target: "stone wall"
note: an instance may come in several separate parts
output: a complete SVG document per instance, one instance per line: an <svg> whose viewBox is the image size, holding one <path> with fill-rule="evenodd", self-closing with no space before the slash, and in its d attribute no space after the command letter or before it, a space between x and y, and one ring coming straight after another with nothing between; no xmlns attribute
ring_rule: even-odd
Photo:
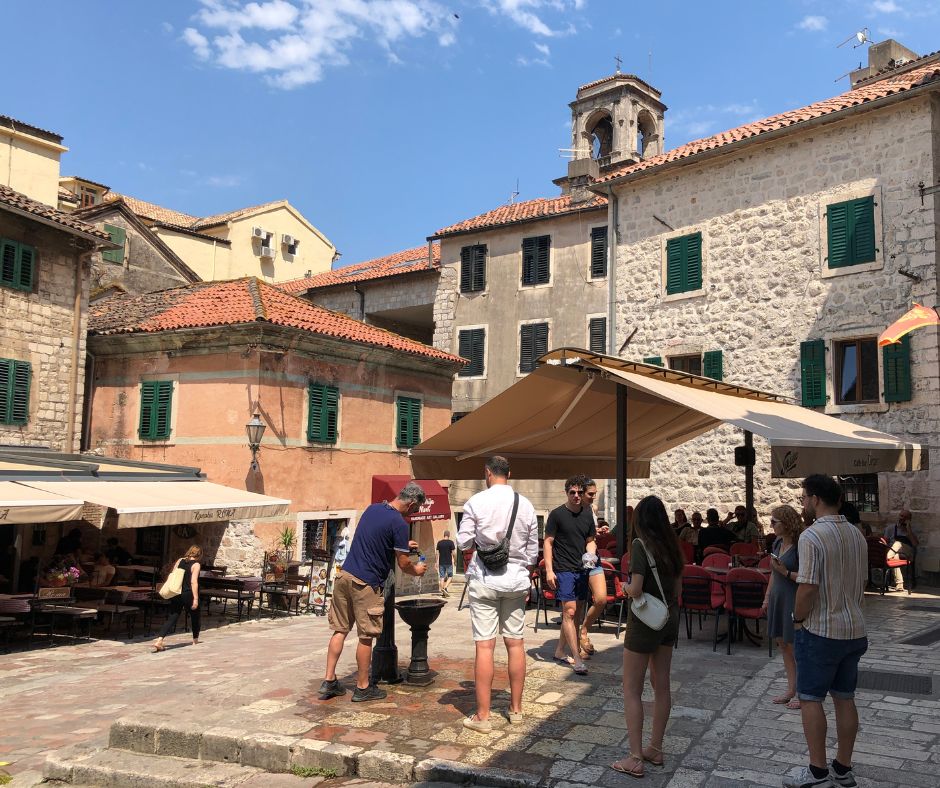
<svg viewBox="0 0 940 788"><path fill-rule="evenodd" d="M800 399L800 341L875 336L916 302L937 304L936 220L932 197L922 206L917 184L937 182L935 144L937 111L929 98L917 98L775 141L745 147L705 163L646 177L618 188L620 241L617 250L617 343L638 329L624 355L636 359L723 350L724 379ZM730 509L744 497L744 470L733 466L733 446L742 443L741 433L724 427L654 461L650 481L628 483L630 502L647 493L660 494L670 507ZM940 382L938 378L938 331L931 327L911 334L913 400L904 403L838 406L831 395L824 412L929 446L936 459L940 450ZM940 570L940 465L933 470L911 474L881 474L879 524L893 521L901 505L913 509L915 529L922 534L921 570ZM826 265L824 210L829 203L875 194L877 263L832 271ZM699 230L703 238L703 290L687 297L665 296L662 272L666 238ZM755 438L758 462L755 472L756 502L766 524L768 508L781 502L795 504L796 483L770 479L768 447ZM828 388L832 396L832 354L827 352ZM657 217L676 229L666 233Z"/></svg>
<svg viewBox="0 0 940 788"><path fill-rule="evenodd" d="M0 212L0 237L34 246L37 255L35 285L31 293L0 286L0 357L30 362L32 366L28 423L21 426L0 424L0 444L40 446L64 452L77 451L81 432L88 288L85 266L71 236L41 224ZM72 391L73 313L76 277L81 277L81 315L78 340L78 364L75 392ZM72 445L67 445L69 403L73 395L75 402Z"/></svg>

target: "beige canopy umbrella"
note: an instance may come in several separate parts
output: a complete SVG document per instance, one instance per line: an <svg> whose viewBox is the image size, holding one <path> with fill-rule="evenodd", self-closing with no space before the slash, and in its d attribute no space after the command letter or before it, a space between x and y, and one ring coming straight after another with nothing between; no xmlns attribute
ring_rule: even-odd
<svg viewBox="0 0 940 788"><path fill-rule="evenodd" d="M416 477L462 479L480 478L482 461L491 454L507 455L515 478L559 479L579 471L600 478L617 478L617 389L626 389L626 478L647 478L650 459L727 422L766 439L771 447L773 477L798 478L816 472L839 474L918 470L927 467L927 451L919 445L784 401L782 397L740 386L572 348L562 348L544 355L537 370L453 425L412 449L412 466Z"/></svg>
<svg viewBox="0 0 940 788"><path fill-rule="evenodd" d="M97 524L102 527L105 522L118 528L134 528L258 518L268 516L282 516L288 513L290 501L203 481L103 481L90 479L79 481L32 480L22 483L37 490L79 499L106 509L105 516Z"/></svg>

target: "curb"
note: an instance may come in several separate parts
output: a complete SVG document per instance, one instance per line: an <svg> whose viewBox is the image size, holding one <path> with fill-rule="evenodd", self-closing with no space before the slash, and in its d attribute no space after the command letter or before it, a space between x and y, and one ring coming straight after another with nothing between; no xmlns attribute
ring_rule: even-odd
<svg viewBox="0 0 940 788"><path fill-rule="evenodd" d="M221 727L201 728L194 725L183 725L161 718L124 717L115 721L110 728L109 749L127 751L145 755L241 766L272 773L286 773L297 767L333 769L337 775L390 782L409 783L424 781L448 782L460 785L492 786L496 788L544 788L548 783L536 777L504 769L474 766L454 761L432 758L417 761L413 756L259 731L253 732ZM74 782L79 776L75 761L95 754L92 748L69 748L48 756L43 771L44 779Z"/></svg>

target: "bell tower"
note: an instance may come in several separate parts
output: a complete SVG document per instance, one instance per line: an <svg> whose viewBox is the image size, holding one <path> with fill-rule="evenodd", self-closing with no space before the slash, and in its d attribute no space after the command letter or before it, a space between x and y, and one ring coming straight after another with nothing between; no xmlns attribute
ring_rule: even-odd
<svg viewBox="0 0 940 788"><path fill-rule="evenodd" d="M622 74L619 70L614 75L583 85L578 89L575 100L571 102L572 158L568 167L568 176L554 181L576 200L590 196L584 189L590 179L609 168L637 162L663 153L663 134L665 105L660 101L660 92L635 75Z"/></svg>

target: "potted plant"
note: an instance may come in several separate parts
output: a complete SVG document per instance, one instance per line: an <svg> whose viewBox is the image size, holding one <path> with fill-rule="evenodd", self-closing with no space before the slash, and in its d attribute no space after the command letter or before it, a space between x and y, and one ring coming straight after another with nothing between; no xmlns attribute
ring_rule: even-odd
<svg viewBox="0 0 940 788"><path fill-rule="evenodd" d="M296 534L293 528L287 526L277 535L277 543L279 547L279 551L282 552L287 563L291 562L294 547L296 542Z"/></svg>

